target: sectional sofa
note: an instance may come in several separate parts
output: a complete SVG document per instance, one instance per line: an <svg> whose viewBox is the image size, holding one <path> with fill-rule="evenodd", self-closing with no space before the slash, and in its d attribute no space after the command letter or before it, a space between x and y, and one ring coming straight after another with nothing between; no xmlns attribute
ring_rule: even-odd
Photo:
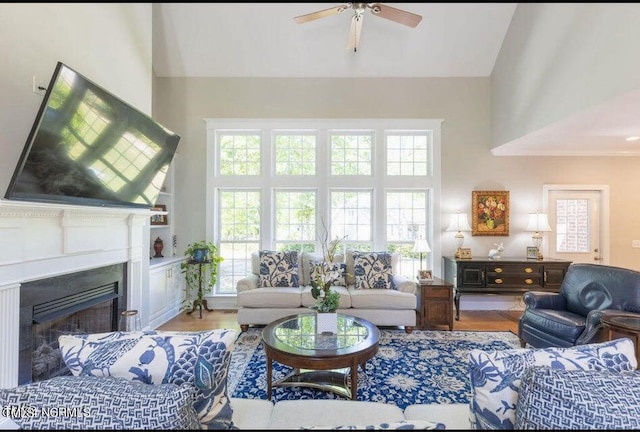
<svg viewBox="0 0 640 432"><path fill-rule="evenodd" d="M63 357L73 374L9 389L0 389L0 429L166 429L234 428L259 430L270 429L391 429L395 428L448 429L640 429L640 379L633 342L629 338L565 348L522 348L498 351L471 350L468 357L471 391L469 404L415 404L402 409L394 405L371 401L337 400L288 400L273 402L266 400L229 398L226 385L229 364L237 334L234 330L220 329L200 332L140 332L66 336L61 342Z"/></svg>
<svg viewBox="0 0 640 432"><path fill-rule="evenodd" d="M246 331L250 325L266 325L278 319L307 311L309 307L314 305L315 301L311 294L310 282L313 265L320 263L322 259L321 255L304 252L298 255L297 270L298 280L290 286L261 286L261 261L259 252L254 252L252 256L251 273L238 281L236 286L238 311L237 318L242 331ZM416 313L417 303L416 282L398 274L399 254L390 254L391 261L392 283L389 289L356 289L354 251L347 250L344 256L336 257L344 262L346 273L343 285L333 285L333 289L340 293L340 305L338 311L367 320L378 326L403 326L407 333L411 333L416 325ZM262 271L266 268L263 264Z"/></svg>

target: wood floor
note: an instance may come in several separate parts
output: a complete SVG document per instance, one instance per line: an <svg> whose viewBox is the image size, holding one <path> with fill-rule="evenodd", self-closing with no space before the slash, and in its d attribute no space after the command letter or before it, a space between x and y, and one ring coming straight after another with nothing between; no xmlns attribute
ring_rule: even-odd
<svg viewBox="0 0 640 432"><path fill-rule="evenodd" d="M497 331L511 331L517 335L517 328L518 320L522 313L522 310L465 311L460 311L460 321L454 321L454 330ZM211 312L203 310L201 319L199 316L199 310L189 315L183 312L158 328L160 330L185 331L192 331L205 330L217 328L231 328L240 331L240 328L237 322L237 314L235 310L215 310ZM437 329L447 329L445 326Z"/></svg>

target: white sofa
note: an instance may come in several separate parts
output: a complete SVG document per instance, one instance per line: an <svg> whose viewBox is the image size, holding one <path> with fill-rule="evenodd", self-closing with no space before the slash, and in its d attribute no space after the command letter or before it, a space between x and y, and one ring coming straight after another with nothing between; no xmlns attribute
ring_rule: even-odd
<svg viewBox="0 0 640 432"><path fill-rule="evenodd" d="M387 423L398 423L406 421L422 425L417 422L426 422L441 423L448 429L470 430L469 404L434 404L412 405L403 410L394 405L377 402L338 400L298 400L282 401L274 403L268 400L231 398L230 402L233 410L233 424L241 430L290 429L299 429L303 427L328 428L338 426L357 426L361 429L369 425L379 425ZM20 429L16 423L0 414L0 430Z"/></svg>
<svg viewBox="0 0 640 432"><path fill-rule="evenodd" d="M252 270L249 275L239 280L236 285L238 310L237 319L242 331L246 331L250 325L266 325L278 319L303 312L315 303L310 287L311 262L321 262L320 255L303 252L299 256L298 266L300 287L259 287L260 256L255 251L252 255ZM341 294L339 312L365 319L378 326L403 326L407 333L411 333L416 325L416 310L417 306L416 283L397 273L399 254L392 254L393 279L396 289L355 289L354 268L354 260L351 251L346 251L346 286L333 286L334 290Z"/></svg>
<svg viewBox="0 0 640 432"><path fill-rule="evenodd" d="M447 429L470 430L469 411L469 404L419 404L408 406L404 411L395 405L378 402L339 400L287 400L274 403L266 400L231 398L234 425L242 429L262 430L267 429L298 429L307 427L328 428L339 426L358 426L360 430L367 426L387 423L414 422L425 422L442 423Z"/></svg>

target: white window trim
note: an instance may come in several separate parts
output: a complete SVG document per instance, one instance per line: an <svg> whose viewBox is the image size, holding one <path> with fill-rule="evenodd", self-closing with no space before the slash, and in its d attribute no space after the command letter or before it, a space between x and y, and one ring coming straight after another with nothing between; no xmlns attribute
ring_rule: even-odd
<svg viewBox="0 0 640 432"><path fill-rule="evenodd" d="M323 142L327 131L336 130L373 130L377 140L384 140L388 130L406 132L430 130L432 134L431 165L431 176L426 180L420 176L420 187L432 188L433 211L431 223L427 226L428 236L431 240L433 271L437 274L441 273L441 260L440 231L434 232L435 228L441 226L440 202L441 196L441 119L271 119L267 118L249 119L219 118L205 118L207 142L206 198L206 238L212 240L217 238L215 219L217 201L214 190L220 185L217 173L217 158L208 156L216 154L216 131L245 130L262 131L264 143L271 143L271 130L304 130L317 132L319 142ZM318 187L315 176L271 176L263 186L267 190L290 187L293 178L297 183L300 178L302 188ZM396 184L391 177L386 177L387 183L383 184L384 176L374 176L374 189L379 190L401 188L408 177L398 176L400 183ZM383 155L384 147L375 142L376 151L373 156L373 172L386 172ZM384 237L383 230L377 228L383 223L379 219L385 215L374 214L373 220L374 232L373 244L379 244ZM327 190L331 188L344 188L344 182L338 176L329 178L326 184L320 185L320 190ZM329 148L319 152L318 169L328 168ZM264 238L273 238L272 228L265 218L262 222L261 230ZM263 161L274 164L271 146L264 146ZM272 195L263 193L261 207L271 210ZM261 166L261 179L266 168L264 163ZM236 182L235 187L251 186ZM317 199L321 199L323 194L319 194Z"/></svg>

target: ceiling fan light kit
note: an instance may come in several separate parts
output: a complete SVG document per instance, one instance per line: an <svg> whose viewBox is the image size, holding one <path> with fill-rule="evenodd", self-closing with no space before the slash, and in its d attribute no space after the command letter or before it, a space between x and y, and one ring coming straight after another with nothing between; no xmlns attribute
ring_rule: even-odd
<svg viewBox="0 0 640 432"><path fill-rule="evenodd" d="M367 9L374 15L414 28L421 22L422 17L416 14L389 6L381 3L348 3L341 5L295 17L293 18L296 23L300 24L322 18L333 16L343 12L348 9L352 9L354 12L347 41L347 49L353 49L356 53L358 46L361 33L364 13Z"/></svg>

